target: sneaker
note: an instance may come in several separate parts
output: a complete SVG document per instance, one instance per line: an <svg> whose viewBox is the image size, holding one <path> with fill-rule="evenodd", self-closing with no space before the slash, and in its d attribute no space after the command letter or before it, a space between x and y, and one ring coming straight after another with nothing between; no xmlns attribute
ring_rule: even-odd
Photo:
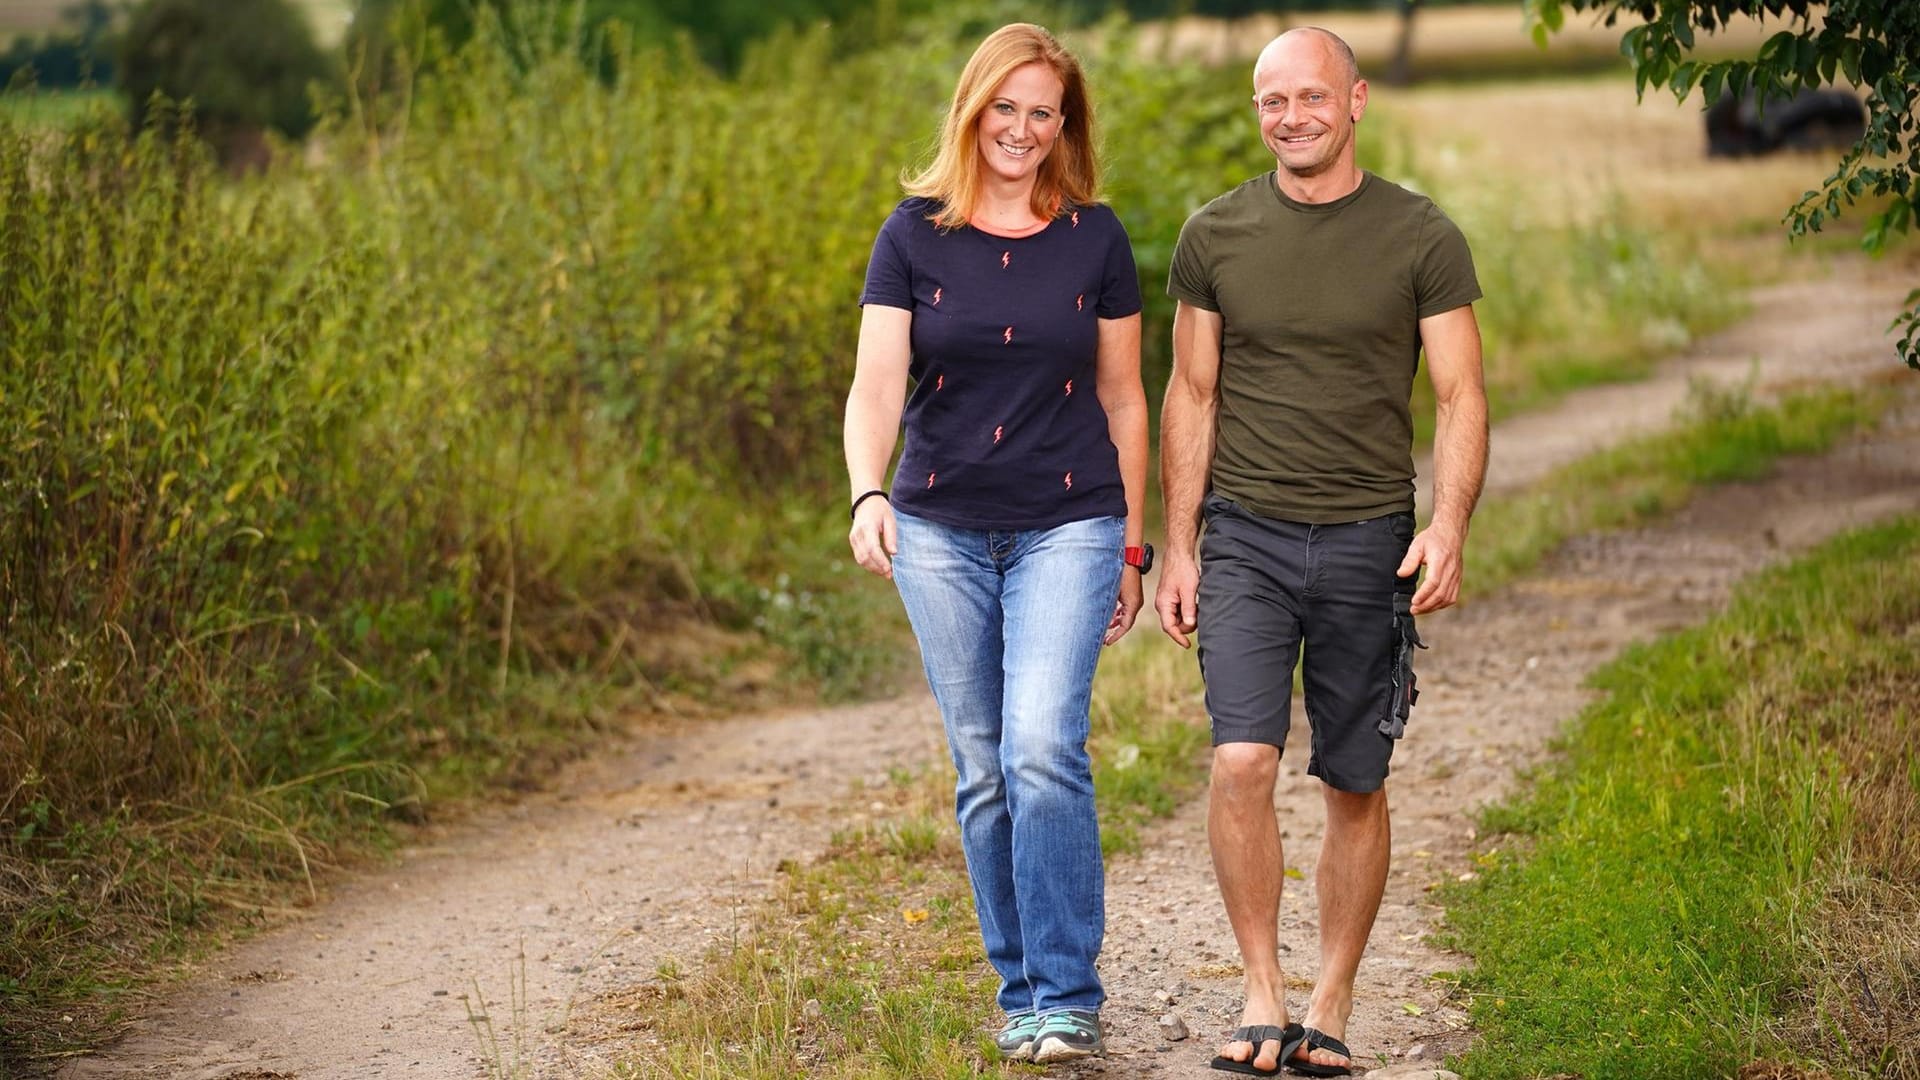
<svg viewBox="0 0 1920 1080"><path fill-rule="evenodd" d="M1097 1012L1089 1010L1068 1010L1047 1015L1040 1020L1031 1060L1040 1065L1105 1054L1101 1024Z"/></svg>
<svg viewBox="0 0 1920 1080"><path fill-rule="evenodd" d="M1033 1057L1036 1038L1040 1025L1040 1018L1034 1013L1024 1013L1010 1017L995 1038L996 1046L1004 1059L1019 1062L1029 1061Z"/></svg>

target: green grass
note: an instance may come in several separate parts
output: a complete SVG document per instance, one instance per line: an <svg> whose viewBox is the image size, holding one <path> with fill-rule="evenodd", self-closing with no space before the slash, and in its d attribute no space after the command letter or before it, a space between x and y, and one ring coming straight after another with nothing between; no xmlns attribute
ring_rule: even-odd
<svg viewBox="0 0 1920 1080"><path fill-rule="evenodd" d="M1920 684L1914 635L1920 626L1920 521L1909 520L1841 538L1790 567L1764 574L1709 624L1628 652L1594 678L1606 697L1572 725L1559 759L1525 795L1488 813L1486 843L1502 850L1477 881L1447 894L1451 938L1476 961L1462 977L1480 1039L1461 1064L1467 1077L1726 1076L1761 1058L1853 1076L1911 1076L1919 1060L1912 1040L1914 950L1885 968L1854 970L1862 936L1856 932L1828 971L1816 938L1831 938L1850 912L1830 906L1837 882L1865 878L1905 882L1905 924L1916 916L1916 859L1888 862L1872 846L1880 825L1912 826L1916 794L1913 687ZM1867 979L1877 983L1886 1026L1844 1029L1839 1012L1816 1010L1814 1001L1846 1000ZM1904 793L1899 814L1864 833L1855 804ZM1877 771L1858 768L1865 747L1886 763Z"/></svg>
<svg viewBox="0 0 1920 1080"><path fill-rule="evenodd" d="M122 108L119 98L112 90L97 89L20 92L0 94L0 116L12 123L28 129L44 128L69 129L104 111L113 112Z"/></svg>
<svg viewBox="0 0 1920 1080"><path fill-rule="evenodd" d="M1156 614L1149 607L1125 641L1105 658L1096 685L1090 742L1103 848L1109 857L1139 850L1141 827L1171 814L1205 784L1205 771L1198 766L1210 744L1194 655L1173 647L1159 629Z"/></svg>

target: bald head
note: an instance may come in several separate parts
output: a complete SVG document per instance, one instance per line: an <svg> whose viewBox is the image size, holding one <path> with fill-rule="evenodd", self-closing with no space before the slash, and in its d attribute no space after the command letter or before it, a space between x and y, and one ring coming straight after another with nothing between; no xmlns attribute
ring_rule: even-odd
<svg viewBox="0 0 1920 1080"><path fill-rule="evenodd" d="M1301 62L1331 61L1334 70L1344 76L1346 89L1350 89L1360 78L1355 56L1350 46L1336 34L1319 27L1297 27L1283 33L1268 43L1259 56L1254 67L1253 78L1256 85L1260 83L1264 73L1277 65L1289 65Z"/></svg>
<svg viewBox="0 0 1920 1080"><path fill-rule="evenodd" d="M1253 102L1263 142L1274 155L1278 169L1274 177L1282 192L1301 202L1324 202L1352 191L1363 175L1355 164L1354 133L1367 107L1368 87L1359 77L1351 50L1339 37L1321 28L1302 27L1280 35L1266 46L1255 65Z"/></svg>

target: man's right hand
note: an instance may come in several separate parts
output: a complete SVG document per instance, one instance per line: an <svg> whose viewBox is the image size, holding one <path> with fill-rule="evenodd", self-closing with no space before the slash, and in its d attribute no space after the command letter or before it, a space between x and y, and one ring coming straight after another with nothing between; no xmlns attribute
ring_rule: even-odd
<svg viewBox="0 0 1920 1080"><path fill-rule="evenodd" d="M1197 629L1197 595L1199 569L1192 557L1169 556L1165 562L1154 598L1163 632L1183 649L1191 647L1190 635Z"/></svg>

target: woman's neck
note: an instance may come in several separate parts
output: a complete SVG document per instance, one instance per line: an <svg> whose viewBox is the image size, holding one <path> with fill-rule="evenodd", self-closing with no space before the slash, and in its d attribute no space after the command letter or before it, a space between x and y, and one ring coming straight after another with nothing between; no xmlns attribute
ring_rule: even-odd
<svg viewBox="0 0 1920 1080"><path fill-rule="evenodd" d="M1014 187L998 186L988 182L975 205L970 219L976 226L992 232L1017 234L1036 231L1045 226L1047 220L1035 213L1032 204L1033 186L1031 182Z"/></svg>

